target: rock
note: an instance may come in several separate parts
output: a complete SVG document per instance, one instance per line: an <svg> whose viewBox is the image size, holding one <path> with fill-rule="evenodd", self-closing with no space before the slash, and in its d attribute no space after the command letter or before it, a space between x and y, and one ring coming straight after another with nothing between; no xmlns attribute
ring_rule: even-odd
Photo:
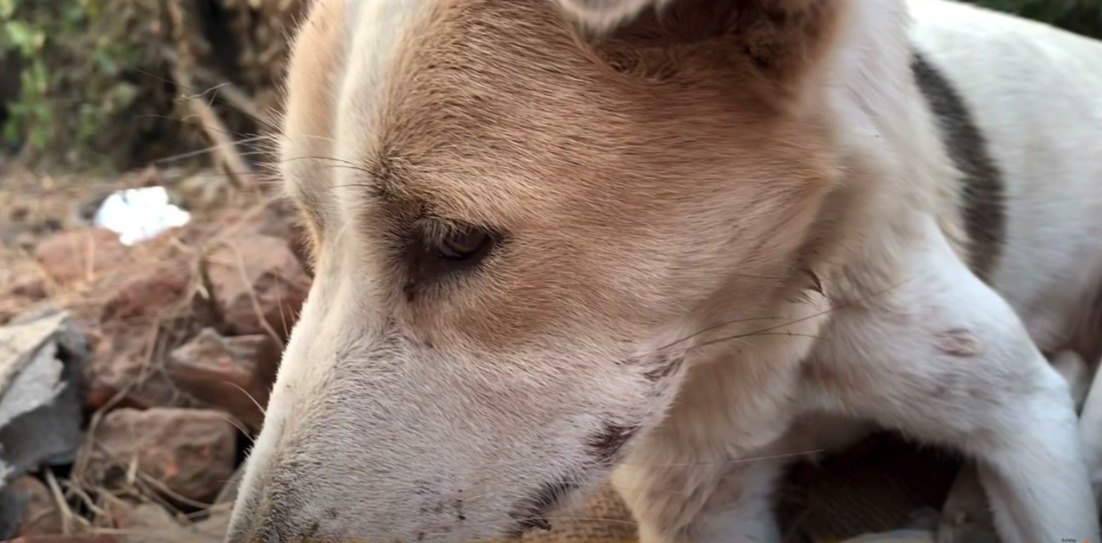
<svg viewBox="0 0 1102 543"><path fill-rule="evenodd" d="M118 266L128 253L127 248L120 243L116 234L100 227L61 232L39 243L34 250L34 256L50 276L62 283L88 279Z"/></svg>
<svg viewBox="0 0 1102 543"><path fill-rule="evenodd" d="M82 534L80 535L40 535L21 537L11 540L6 543L120 543L114 536L103 534Z"/></svg>
<svg viewBox="0 0 1102 543"><path fill-rule="evenodd" d="M214 543L221 543L227 534L232 517L233 503L221 503L209 509L207 518L197 521L193 525L193 529L201 534L210 537Z"/></svg>
<svg viewBox="0 0 1102 543"><path fill-rule="evenodd" d="M244 476L246 466L243 462L235 471L219 493L215 500L215 504L227 503L231 505L236 501L239 489Z"/></svg>
<svg viewBox="0 0 1102 543"><path fill-rule="evenodd" d="M307 225L306 221L302 220L299 209L287 198L275 198L268 202L260 219L258 233L286 240L291 251L296 257L308 275L312 277L313 273L311 269L311 234Z"/></svg>
<svg viewBox="0 0 1102 543"><path fill-rule="evenodd" d="M186 275L171 270L157 269L149 269L135 274L125 280L106 302L102 311L102 320L125 319L147 316L156 316L159 311L181 301L188 290L189 281Z"/></svg>
<svg viewBox="0 0 1102 543"><path fill-rule="evenodd" d="M14 481L7 487L6 491L14 495L15 500L22 503L22 517L16 535L21 536L52 534L61 534L63 528L61 514L45 484L32 476L22 476Z"/></svg>
<svg viewBox="0 0 1102 543"><path fill-rule="evenodd" d="M19 530L19 536L54 534L60 534L63 530L63 524L61 512L45 484L32 476L23 476L10 485L16 493L24 492L28 497L27 505L24 514L24 521Z"/></svg>
<svg viewBox="0 0 1102 543"><path fill-rule="evenodd" d="M149 478L158 481L170 491L190 500L210 503L233 472L237 436L235 428L222 413L211 410L155 408L144 411L124 408L110 412L93 431L94 447L82 451L82 462L86 463L90 477L108 488L116 488L122 484L131 463L136 462L136 469Z"/></svg>
<svg viewBox="0 0 1102 543"><path fill-rule="evenodd" d="M189 342L171 352L168 361L168 373L176 385L193 397L211 406L223 409L255 430L259 428L263 418L262 408L266 405L270 388L280 361L280 347L267 335L253 335L224 338L211 328L203 330Z"/></svg>
<svg viewBox="0 0 1102 543"><path fill-rule="evenodd" d="M174 188L184 206L193 210L209 210L225 205L235 191L228 176L212 170L202 170L175 183Z"/></svg>
<svg viewBox="0 0 1102 543"><path fill-rule="evenodd" d="M239 335L274 333L282 338L286 337L310 287L310 279L284 240L268 236L245 234L217 246L204 261L204 271L217 309L226 327L232 334Z"/></svg>
<svg viewBox="0 0 1102 543"><path fill-rule="evenodd" d="M139 505L133 509L130 520L130 524L126 529L122 540L127 543L173 543L194 540L194 535L190 533L167 511L158 505L149 503Z"/></svg>
<svg viewBox="0 0 1102 543"><path fill-rule="evenodd" d="M9 289L9 293L14 296L20 296L35 301L45 299L48 295L46 281L39 277L34 277L19 282L15 284Z"/></svg>
<svg viewBox="0 0 1102 543"><path fill-rule="evenodd" d="M61 533L63 528L59 511L56 507L49 491L43 483L31 476L20 476L6 485L0 485L0 541L19 536Z"/></svg>
<svg viewBox="0 0 1102 543"><path fill-rule="evenodd" d="M66 313L49 312L17 321L0 328L0 483L43 466L70 463L81 437L81 402L78 386L80 371L88 356L83 336Z"/></svg>
<svg viewBox="0 0 1102 543"><path fill-rule="evenodd" d="M122 499L112 499L106 501L100 505L100 511L96 513L93 519L93 526L97 528L104 528L112 530L120 530L128 528L132 525L135 510L138 504Z"/></svg>
<svg viewBox="0 0 1102 543"><path fill-rule="evenodd" d="M159 407L190 407L196 405L194 401L180 390L172 381L158 359L149 357L152 330L146 326L129 326L122 323L110 323L102 331L84 375L86 392L85 407L91 410L99 409L118 396L119 405L142 408Z"/></svg>
<svg viewBox="0 0 1102 543"><path fill-rule="evenodd" d="M230 513L230 507L218 506L211 508L206 519L191 524L178 522L165 510L153 504L144 504L137 507L134 512L132 525L122 533L122 543L221 543L228 528Z"/></svg>

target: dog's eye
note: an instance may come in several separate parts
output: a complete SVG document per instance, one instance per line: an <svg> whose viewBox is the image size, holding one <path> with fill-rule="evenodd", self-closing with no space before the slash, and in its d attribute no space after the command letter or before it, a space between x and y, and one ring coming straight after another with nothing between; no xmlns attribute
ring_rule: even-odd
<svg viewBox="0 0 1102 543"><path fill-rule="evenodd" d="M409 275L404 287L407 298L411 301L415 299L418 292L429 289L439 281L450 276L472 272L479 268L504 237L500 232L487 228L482 228L467 224L458 224L454 222L432 221L424 221L418 227L411 244L406 250L409 268Z"/></svg>
<svg viewBox="0 0 1102 543"><path fill-rule="evenodd" d="M481 256L489 246L492 240L491 236L486 232L475 228L461 228L449 232L443 236L436 245L436 251L441 259L453 261L466 261Z"/></svg>

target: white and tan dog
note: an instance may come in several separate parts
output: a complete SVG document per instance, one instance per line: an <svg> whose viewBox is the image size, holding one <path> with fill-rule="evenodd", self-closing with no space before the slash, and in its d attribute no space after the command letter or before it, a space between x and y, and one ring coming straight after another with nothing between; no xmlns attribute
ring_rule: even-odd
<svg viewBox="0 0 1102 543"><path fill-rule="evenodd" d="M316 280L285 354L263 429L249 461L229 541L461 542L496 538L543 526L548 512L611 474L649 541L778 541L769 495L787 454L818 446L819 415L869 421L926 442L954 446L975 458L1006 542L1099 541L1099 526L1067 385L1041 354L1079 348L1102 303L1102 44L1040 25L940 0L465 0L317 0L298 38L289 80L282 158L287 189L306 214L315 238Z"/></svg>

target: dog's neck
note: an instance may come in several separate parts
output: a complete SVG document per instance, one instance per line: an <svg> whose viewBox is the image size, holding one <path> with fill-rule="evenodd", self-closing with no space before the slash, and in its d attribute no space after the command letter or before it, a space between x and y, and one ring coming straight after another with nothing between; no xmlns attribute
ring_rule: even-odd
<svg viewBox="0 0 1102 543"><path fill-rule="evenodd" d="M935 122L914 79L910 76L913 53L907 38L908 17L898 2L877 1L856 3L853 9L865 12L853 23L865 33L845 32L842 38L859 42L838 48L839 57L828 77L827 109L841 172L839 182L826 197L802 253L804 260L801 266L832 286L830 296L834 305L845 304L880 291L906 278L900 250L921 236L922 223L932 217L957 249L962 249L966 239L958 216L952 213L958 196L952 166L933 127ZM881 32L866 32L870 25L860 23L862 17L883 22Z"/></svg>

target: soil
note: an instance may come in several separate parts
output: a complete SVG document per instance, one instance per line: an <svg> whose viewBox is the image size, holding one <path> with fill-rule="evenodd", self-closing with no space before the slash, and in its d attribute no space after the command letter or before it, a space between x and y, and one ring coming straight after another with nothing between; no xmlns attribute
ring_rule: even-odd
<svg viewBox="0 0 1102 543"><path fill-rule="evenodd" d="M89 345L90 357L79 367L85 437L71 464L50 466L20 477L8 485L21 504L19 526L0 538L21 536L23 542L221 542L230 507L217 497L233 495L224 487L239 466L252 434L259 428L265 396L275 372L282 343L310 283L295 217L285 203L261 190L232 190L226 177L207 170L146 169L111 178L48 175L14 168L0 169L0 325L53 308L68 310ZM190 223L129 247L120 244L115 233L94 227L91 220L103 199L119 189L166 186L175 202L194 214ZM242 299L258 294L258 313L244 310Z"/></svg>

